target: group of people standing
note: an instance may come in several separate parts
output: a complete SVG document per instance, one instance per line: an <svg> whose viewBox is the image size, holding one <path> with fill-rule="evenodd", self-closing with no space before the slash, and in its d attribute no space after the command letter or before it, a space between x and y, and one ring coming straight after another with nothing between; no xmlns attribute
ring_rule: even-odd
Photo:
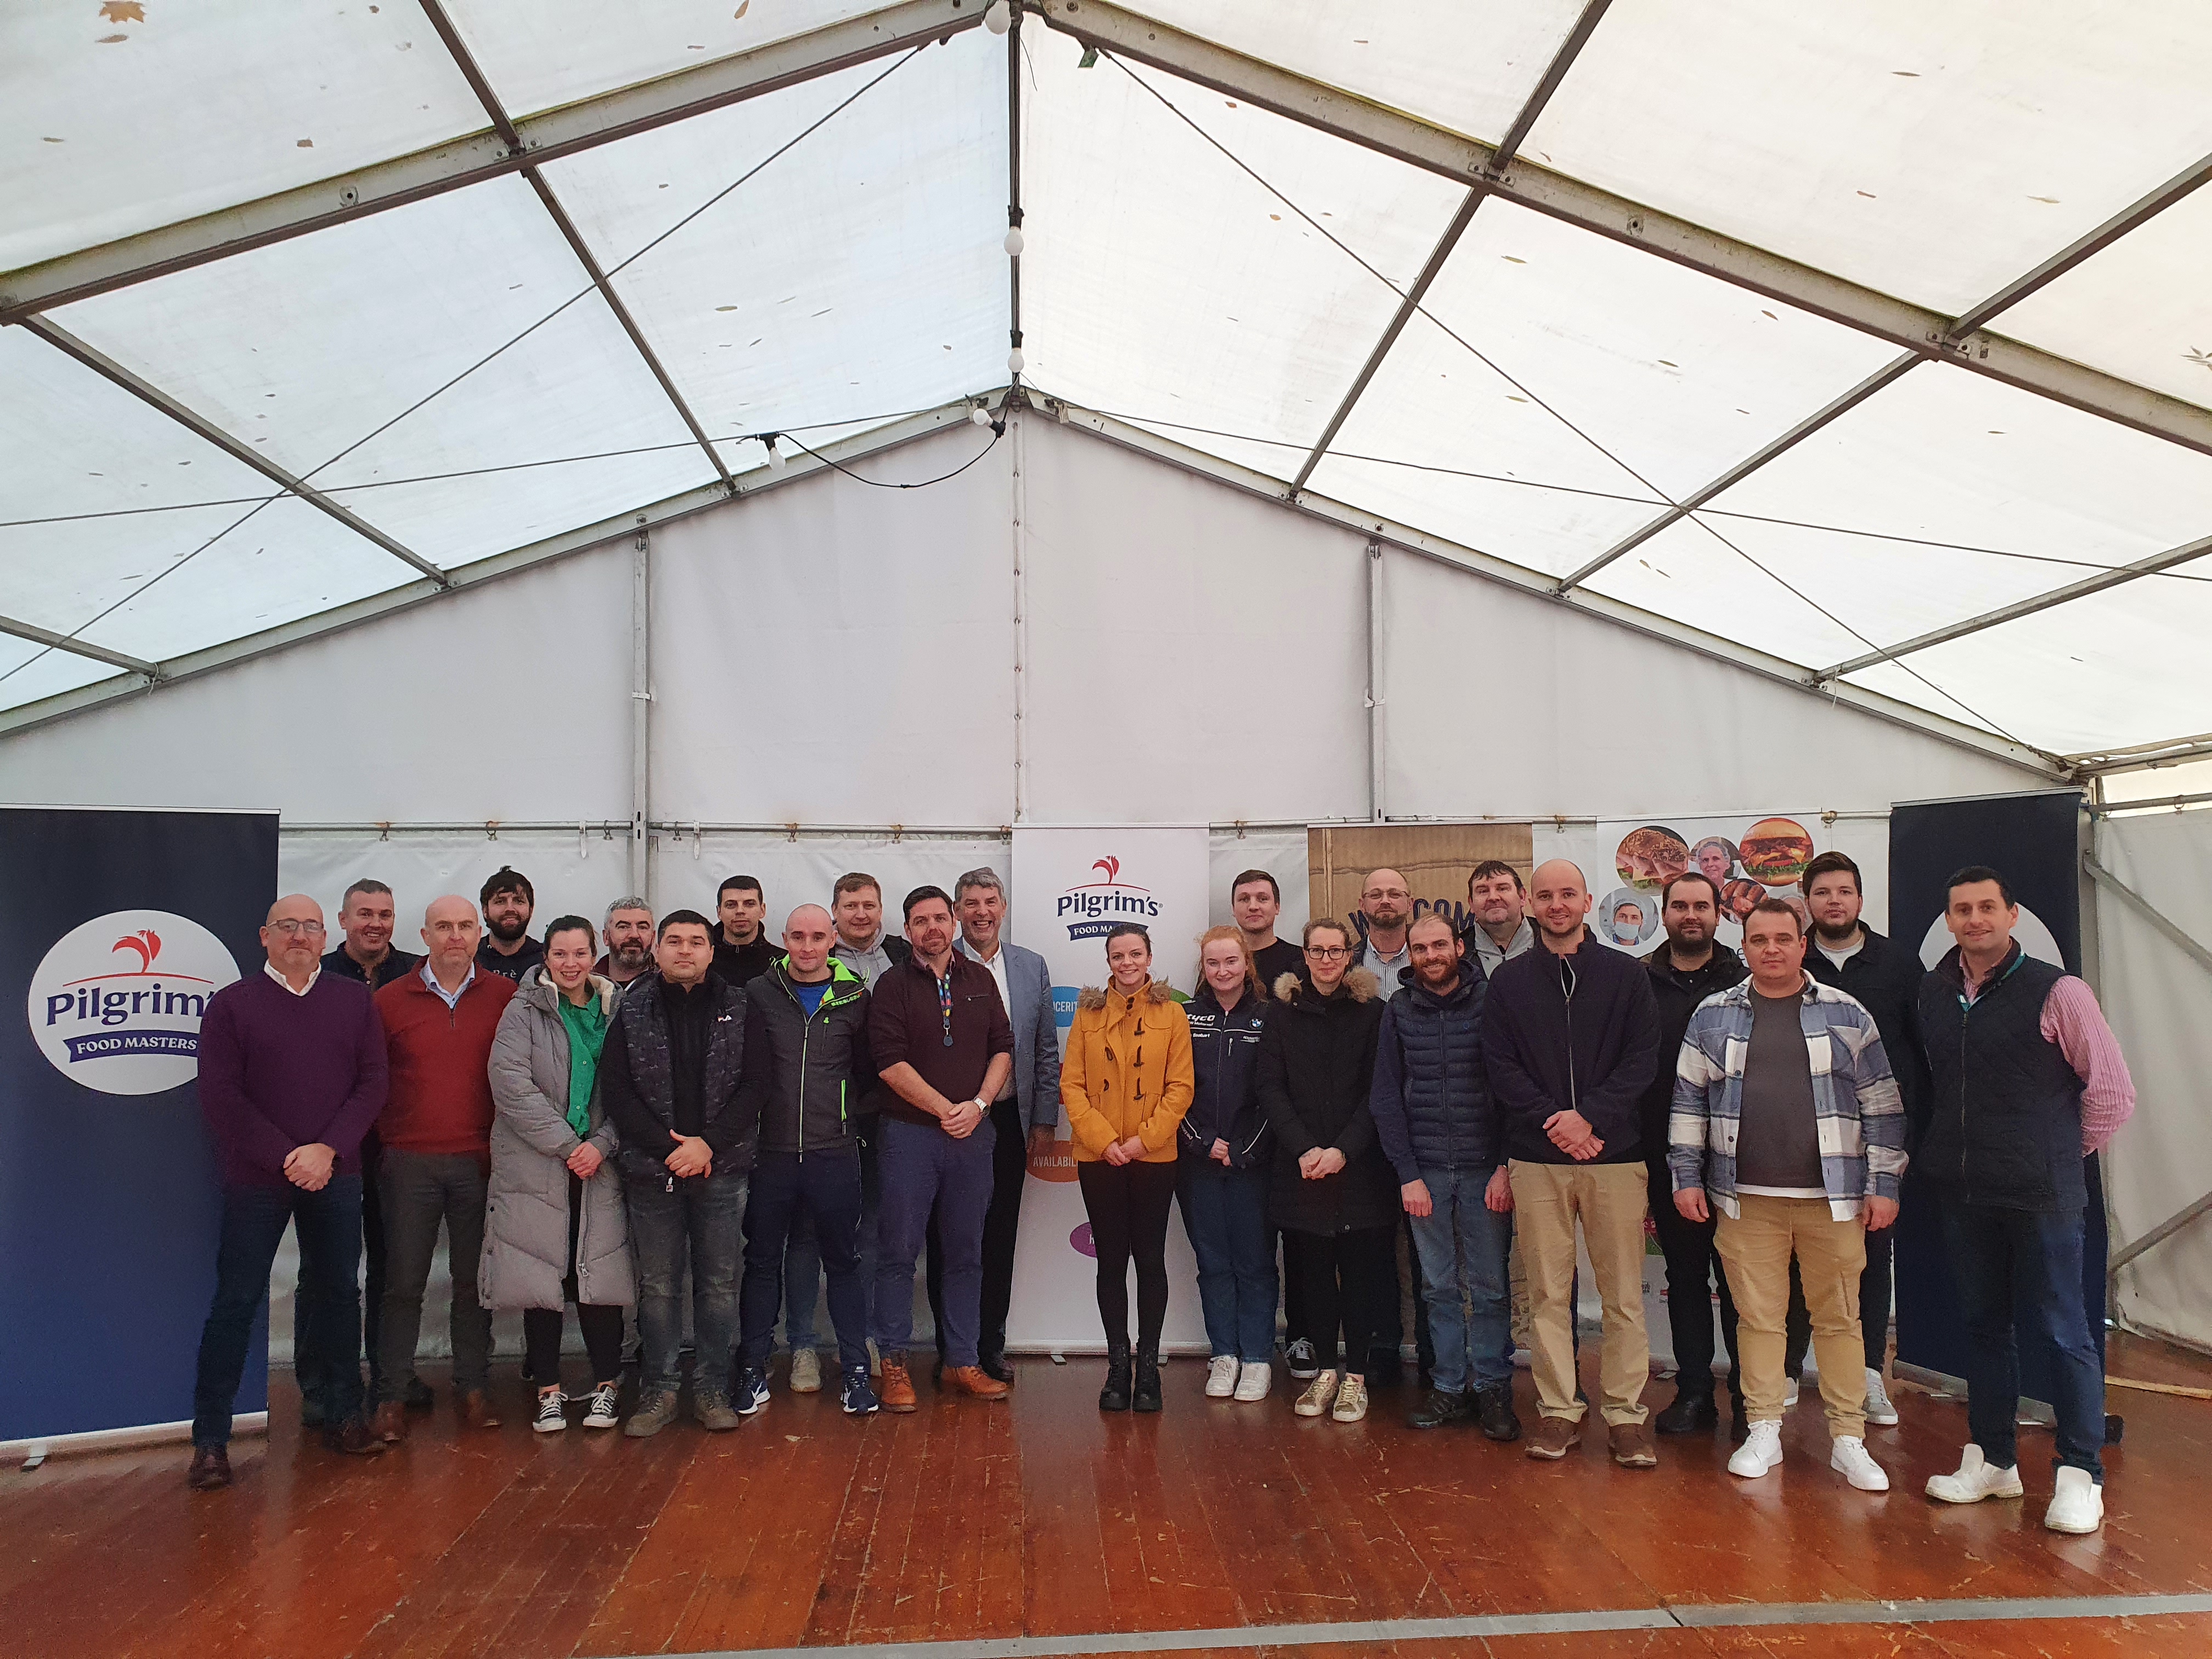
<svg viewBox="0 0 2212 1659"><path fill-rule="evenodd" d="M1188 1001L1157 975L1147 929L1118 924L1060 1046L1043 959L1002 939L1004 884L988 867L906 895L894 935L873 877L849 873L769 940L761 884L732 877L709 917L617 899L601 922L563 915L532 939L530 884L513 870L426 908L420 958L396 949L391 890L365 879L346 891L335 949L312 898L279 899L262 933L268 965L211 999L201 1035L201 1101L221 1155L226 1200L216 1291L201 1346L191 1484L227 1486L230 1418L253 1317L287 1222L301 1237L295 1352L305 1413L337 1450L369 1455L400 1441L428 1392L413 1373L422 1298L441 1223L453 1274L453 1383L465 1425L497 1425L487 1385L493 1309L522 1309L538 1429L567 1427L559 1338L573 1303L592 1371L584 1425L617 1425L625 1310L635 1310L639 1384L625 1432L653 1435L678 1417L688 1269L693 1416L722 1431L764 1407L780 1316L797 1392L822 1387L813 1316L825 1279L845 1412L914 1411L914 1276L926 1256L940 1391L992 1402L1008 1395L1006 1325L1027 1156L1067 1133L1094 1247L1108 1358L1101 1409L1158 1412L1169 1217L1179 1206L1196 1257L1213 1399L1270 1395L1279 1297L1297 1415L1356 1423L1401 1362L1401 1272L1411 1281L1425 1391L1407 1421L1516 1440L1514 1297L1523 1287L1538 1413L1527 1452L1555 1462L1577 1446L1589 1404L1577 1376L1577 1229L1604 1308L1597 1405L1616 1464L1654 1467L1653 1434L1717 1427L1711 1293L1720 1293L1739 1476L1771 1472L1807 1345L1815 1351L1837 1468L1855 1487L1887 1490L1864 1425L1897 1420L1881 1381L1899 1183L1910 1156L1938 1196L1969 1329L1972 1444L1929 1493L1952 1503L2016 1495L2017 1331L2059 1354L2059 1479L2046 1524L2081 1532L2100 1522L2101 1356L2081 1309L2082 1164L2132 1110L2126 1067L2086 984L2021 954L2002 878L1978 866L1953 878L1946 917L1959 944L1933 973L1861 922L1857 866L1827 853L1803 877L1811 937L1792 903L1768 897L1746 917L1741 957L1717 942L1723 895L1702 871L1675 875L1660 897L1667 938L1642 962L1599 940L1579 868L1485 862L1469 876L1466 928L1417 908L1396 871L1368 876L1355 923L1316 918L1296 945L1274 937L1278 884L1256 869L1231 884L1233 925L1204 933ZM1641 1277L1647 1213L1667 1258L1677 1393L1652 1422ZM367 1243L369 1383L363 1395L359 1268Z"/></svg>

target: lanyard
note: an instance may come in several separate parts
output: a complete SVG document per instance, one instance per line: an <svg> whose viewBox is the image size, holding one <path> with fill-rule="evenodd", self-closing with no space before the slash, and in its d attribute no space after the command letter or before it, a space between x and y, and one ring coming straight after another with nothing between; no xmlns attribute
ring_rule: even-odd
<svg viewBox="0 0 2212 1659"><path fill-rule="evenodd" d="M954 1039L951 1027L952 1001L949 967L945 975L937 979L943 1034L943 1046L948 1048L954 1047Z"/></svg>

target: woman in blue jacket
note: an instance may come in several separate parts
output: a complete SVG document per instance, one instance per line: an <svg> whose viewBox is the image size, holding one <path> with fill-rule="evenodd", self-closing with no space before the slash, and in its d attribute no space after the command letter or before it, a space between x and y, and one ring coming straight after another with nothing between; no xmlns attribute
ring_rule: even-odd
<svg viewBox="0 0 2212 1659"><path fill-rule="evenodd" d="M1179 1127L1177 1199L1197 1262L1200 1302L1212 1355L1206 1390L1207 1397L1258 1402L1269 1394L1278 1281L1267 1206L1271 1132L1253 1087L1265 1003L1250 946L1237 927L1218 927L1201 936L1198 994L1184 1006L1191 1033L1194 1079L1194 1099Z"/></svg>

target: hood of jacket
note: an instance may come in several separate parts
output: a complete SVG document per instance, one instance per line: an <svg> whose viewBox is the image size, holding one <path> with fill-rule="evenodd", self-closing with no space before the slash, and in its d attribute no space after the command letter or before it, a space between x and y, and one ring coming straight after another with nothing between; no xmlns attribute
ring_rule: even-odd
<svg viewBox="0 0 2212 1659"><path fill-rule="evenodd" d="M1312 1012L1322 1012L1339 999L1320 995L1295 973L1287 973L1277 977L1273 991L1278 1001ZM1354 1004L1374 1001L1381 994L1380 981L1373 972L1361 966L1348 969L1343 980L1343 994Z"/></svg>
<svg viewBox="0 0 2212 1659"><path fill-rule="evenodd" d="M520 982L515 999L535 1011L558 1018L560 990L545 976L542 963L527 970ZM587 975L587 981L599 1000L603 1013L611 1020L624 988L595 972Z"/></svg>

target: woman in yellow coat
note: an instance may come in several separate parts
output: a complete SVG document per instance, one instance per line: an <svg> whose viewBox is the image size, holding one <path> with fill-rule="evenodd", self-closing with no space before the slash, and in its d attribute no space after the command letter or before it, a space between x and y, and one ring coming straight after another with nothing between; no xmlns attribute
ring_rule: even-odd
<svg viewBox="0 0 2212 1659"><path fill-rule="evenodd" d="M1193 1054L1188 1018L1165 983L1151 979L1152 947L1145 927L1121 923L1106 936L1109 985L1082 990L1066 1047L1060 1082L1097 1261L1097 1294L1108 1344L1109 1374L1099 1400L1102 1410L1160 1411L1159 1345L1169 1291L1165 1251L1170 1211L1176 1189L1177 1127L1193 1097ZM1133 1376L1127 1290L1127 1268L1133 1257L1138 1279L1138 1328Z"/></svg>

